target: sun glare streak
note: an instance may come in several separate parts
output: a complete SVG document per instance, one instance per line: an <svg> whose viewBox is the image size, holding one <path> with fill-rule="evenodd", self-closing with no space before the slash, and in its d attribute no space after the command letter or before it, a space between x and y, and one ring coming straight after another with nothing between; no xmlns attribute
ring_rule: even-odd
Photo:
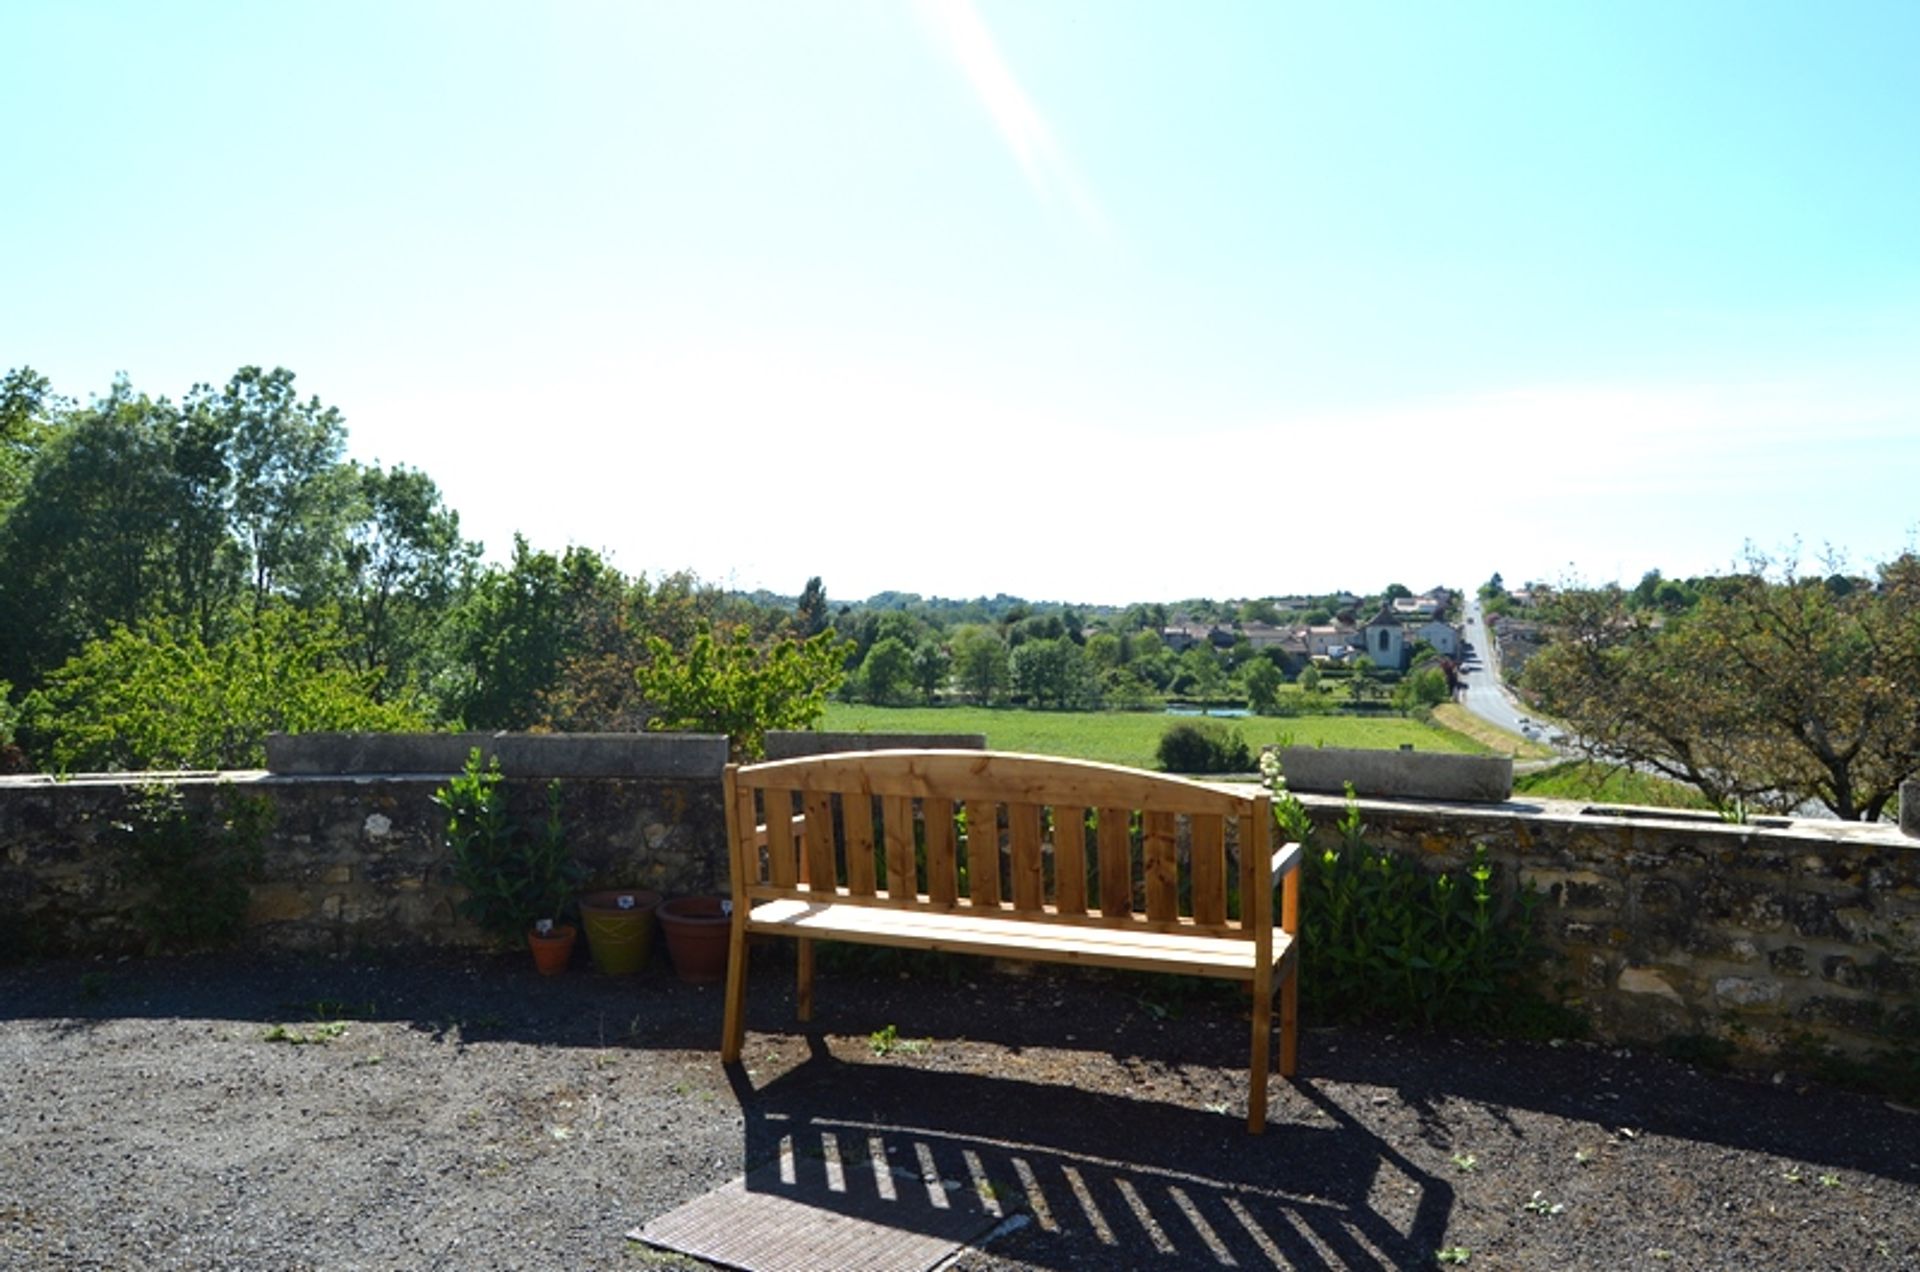
<svg viewBox="0 0 1920 1272"><path fill-rule="evenodd" d="M1048 126L1007 63L972 0L921 0L918 8L925 21L954 60L986 110L1036 195L1045 203L1063 199L1084 225L1104 237L1110 232L1104 216L1081 185L1055 143Z"/></svg>

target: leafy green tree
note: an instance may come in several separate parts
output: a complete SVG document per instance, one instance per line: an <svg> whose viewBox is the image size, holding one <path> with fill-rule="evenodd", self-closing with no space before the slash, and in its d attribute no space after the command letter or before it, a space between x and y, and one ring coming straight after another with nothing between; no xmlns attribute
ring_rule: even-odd
<svg viewBox="0 0 1920 1272"><path fill-rule="evenodd" d="M1109 632L1098 632L1087 638L1084 647L1090 668L1103 675L1117 670L1125 662L1126 647L1120 636Z"/></svg>
<svg viewBox="0 0 1920 1272"><path fill-rule="evenodd" d="M568 596L561 558L532 548L516 534L512 563L505 569L494 567L482 573L465 602L450 620L451 669L440 688L449 714L472 729L523 729L536 722L541 715L540 696L557 682L563 661L571 651Z"/></svg>
<svg viewBox="0 0 1920 1272"><path fill-rule="evenodd" d="M36 459L55 433L62 405L52 393L50 382L29 367L21 367L8 372L0 382L0 521L24 494Z"/></svg>
<svg viewBox="0 0 1920 1272"><path fill-rule="evenodd" d="M39 456L23 498L0 527L0 676L31 689L89 639L164 610L172 571L168 546L178 518L171 449L178 416L170 405L135 394L122 377L106 397L75 413L69 426L53 437Z"/></svg>
<svg viewBox="0 0 1920 1272"><path fill-rule="evenodd" d="M951 641L955 678L961 690L977 705L991 705L1005 694L1011 683L1010 651L994 628L983 625L972 625L957 629Z"/></svg>
<svg viewBox="0 0 1920 1272"><path fill-rule="evenodd" d="M736 627L726 641L717 640L709 627L699 631L684 654L675 651L662 637L648 637L649 662L635 672L639 689L655 711L647 726L651 729L726 733L735 759L757 759L764 753L764 733L770 729L809 729L821 718L829 695L842 679L843 656L837 636L825 631L803 642L788 637L757 648L747 627Z"/></svg>
<svg viewBox="0 0 1920 1272"><path fill-rule="evenodd" d="M426 687L429 670L424 664L440 619L472 572L480 547L461 538L458 514L443 505L438 487L425 473L398 465L386 471L376 466L357 470L363 517L348 529L342 557L348 583L346 616L356 665L370 674L382 699L407 696Z"/></svg>
<svg viewBox="0 0 1920 1272"><path fill-rule="evenodd" d="M1243 602L1240 608L1240 619L1245 622L1257 622L1277 626L1282 622L1282 615L1272 599L1256 599Z"/></svg>
<svg viewBox="0 0 1920 1272"><path fill-rule="evenodd" d="M15 740L20 710L12 698L12 685L0 679L0 775L22 771L26 766L25 757Z"/></svg>
<svg viewBox="0 0 1920 1272"><path fill-rule="evenodd" d="M1202 643L1190 647L1178 656L1178 671L1170 686L1173 693L1203 699L1213 699L1225 694L1229 685L1228 677L1210 645Z"/></svg>
<svg viewBox="0 0 1920 1272"><path fill-rule="evenodd" d="M1035 706L1069 708L1096 705L1098 690L1081 648L1063 635L1057 638L1028 640L1011 651L1010 666L1014 692Z"/></svg>
<svg viewBox="0 0 1920 1272"><path fill-rule="evenodd" d="M924 703L931 705L935 702L938 694L947 684L952 670L952 658L946 649L936 642L930 640L923 643L912 652L911 680L921 694Z"/></svg>
<svg viewBox="0 0 1920 1272"><path fill-rule="evenodd" d="M869 650L861 666L859 682L868 702L881 705L897 703L904 695L904 689L911 681L913 651L897 637L887 636L876 642Z"/></svg>
<svg viewBox="0 0 1920 1272"><path fill-rule="evenodd" d="M1356 703L1372 696L1376 688L1375 679L1376 665L1370 656L1360 655L1351 660L1351 674L1348 686L1350 699Z"/></svg>
<svg viewBox="0 0 1920 1272"><path fill-rule="evenodd" d="M1392 699L1395 707L1404 711L1433 707L1449 700L1450 693L1445 675L1438 667L1424 667L1414 671L1396 687Z"/></svg>
<svg viewBox="0 0 1920 1272"><path fill-rule="evenodd" d="M287 595L313 602L334 591L351 507L353 472L344 464L345 430L338 409L323 405L317 397L301 401L294 387L294 373L282 367L267 371L249 365L237 372L220 392L202 397L224 436L232 475L231 522L247 568L253 605L257 610L271 595Z"/></svg>
<svg viewBox="0 0 1920 1272"><path fill-rule="evenodd" d="M1880 568L1877 586L1837 596L1820 578L1802 578L1755 556L1744 574L1713 581L1688 615L1657 617L1630 608L1620 588L1563 590L1546 612L1552 641L1528 662L1524 681L1545 707L1568 723L1578 746L1594 758L1631 763L1694 786L1717 804L1746 803L1786 811L1816 800L1843 820L1876 819L1890 806L1902 781L1920 772L1920 713L1913 709L1913 686L1920 683L1920 558L1909 553Z"/></svg>
<svg viewBox="0 0 1920 1272"><path fill-rule="evenodd" d="M1297 681L1298 685L1304 693L1311 695L1317 694L1320 690L1322 677L1318 667L1309 662L1300 672Z"/></svg>
<svg viewBox="0 0 1920 1272"><path fill-rule="evenodd" d="M829 607L822 579L817 575L807 580L796 606L794 618L795 631L803 638L815 636L826 629L830 621Z"/></svg>
<svg viewBox="0 0 1920 1272"><path fill-rule="evenodd" d="M257 768L264 764L267 733L341 730L398 731L426 727L419 714L399 704L376 702L367 676L345 665L345 638L324 618L275 606L261 612L252 626L213 646L176 621L152 617L136 627L114 626L107 635L90 641L26 700L22 722L36 759L55 771Z"/></svg>
<svg viewBox="0 0 1920 1272"><path fill-rule="evenodd" d="M1241 682L1246 692L1249 709L1259 714L1268 714L1275 710L1283 678L1280 672L1268 658L1257 657L1246 664L1241 672Z"/></svg>

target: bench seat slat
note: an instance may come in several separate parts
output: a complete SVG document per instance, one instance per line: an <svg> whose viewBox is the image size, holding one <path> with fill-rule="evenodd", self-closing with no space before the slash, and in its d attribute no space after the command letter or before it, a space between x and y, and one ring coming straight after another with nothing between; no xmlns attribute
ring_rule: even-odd
<svg viewBox="0 0 1920 1272"><path fill-rule="evenodd" d="M1029 920L995 918L968 913L876 908L866 904L823 903L787 898L754 905L748 917L746 930L995 956L1202 975L1245 981L1254 975L1255 945L1247 940L1079 925L1035 923ZM1283 960L1292 944L1283 934L1275 934L1275 964Z"/></svg>

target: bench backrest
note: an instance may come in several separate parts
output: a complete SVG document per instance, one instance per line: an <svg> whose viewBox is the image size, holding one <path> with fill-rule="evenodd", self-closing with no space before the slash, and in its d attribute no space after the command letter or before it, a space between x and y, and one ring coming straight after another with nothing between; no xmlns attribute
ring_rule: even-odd
<svg viewBox="0 0 1920 1272"><path fill-rule="evenodd" d="M1255 926L1271 926L1271 889L1253 884L1266 878L1271 834L1270 799L1180 778L1098 763L996 752L913 750L845 753L727 768L726 793L736 906L778 897L837 897L881 905L989 912L1009 917L1160 928L1252 937Z"/></svg>

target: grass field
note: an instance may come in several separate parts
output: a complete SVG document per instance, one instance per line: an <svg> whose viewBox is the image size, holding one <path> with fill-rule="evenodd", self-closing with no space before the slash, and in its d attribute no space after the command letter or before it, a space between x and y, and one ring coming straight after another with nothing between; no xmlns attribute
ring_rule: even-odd
<svg viewBox="0 0 1920 1272"><path fill-rule="evenodd" d="M1515 776L1515 794L1623 805L1694 809L1710 809L1714 806L1697 789L1634 770L1581 761L1569 761L1529 774Z"/></svg>
<svg viewBox="0 0 1920 1272"><path fill-rule="evenodd" d="M1435 721L1447 728L1471 738L1496 754L1510 755L1519 760L1550 759L1556 754L1550 747L1501 728L1472 713L1458 703L1444 703L1432 709Z"/></svg>
<svg viewBox="0 0 1920 1272"><path fill-rule="evenodd" d="M1155 768L1158 742L1168 727L1183 718L1144 712L1065 712L967 707L892 708L830 703L820 727L835 732L984 733L991 749L1073 757L1146 768ZM1253 749L1275 742L1373 749L1394 749L1409 743L1420 751L1482 753L1488 748L1458 733L1402 717L1370 718L1304 716L1231 719L1223 722L1238 729Z"/></svg>

